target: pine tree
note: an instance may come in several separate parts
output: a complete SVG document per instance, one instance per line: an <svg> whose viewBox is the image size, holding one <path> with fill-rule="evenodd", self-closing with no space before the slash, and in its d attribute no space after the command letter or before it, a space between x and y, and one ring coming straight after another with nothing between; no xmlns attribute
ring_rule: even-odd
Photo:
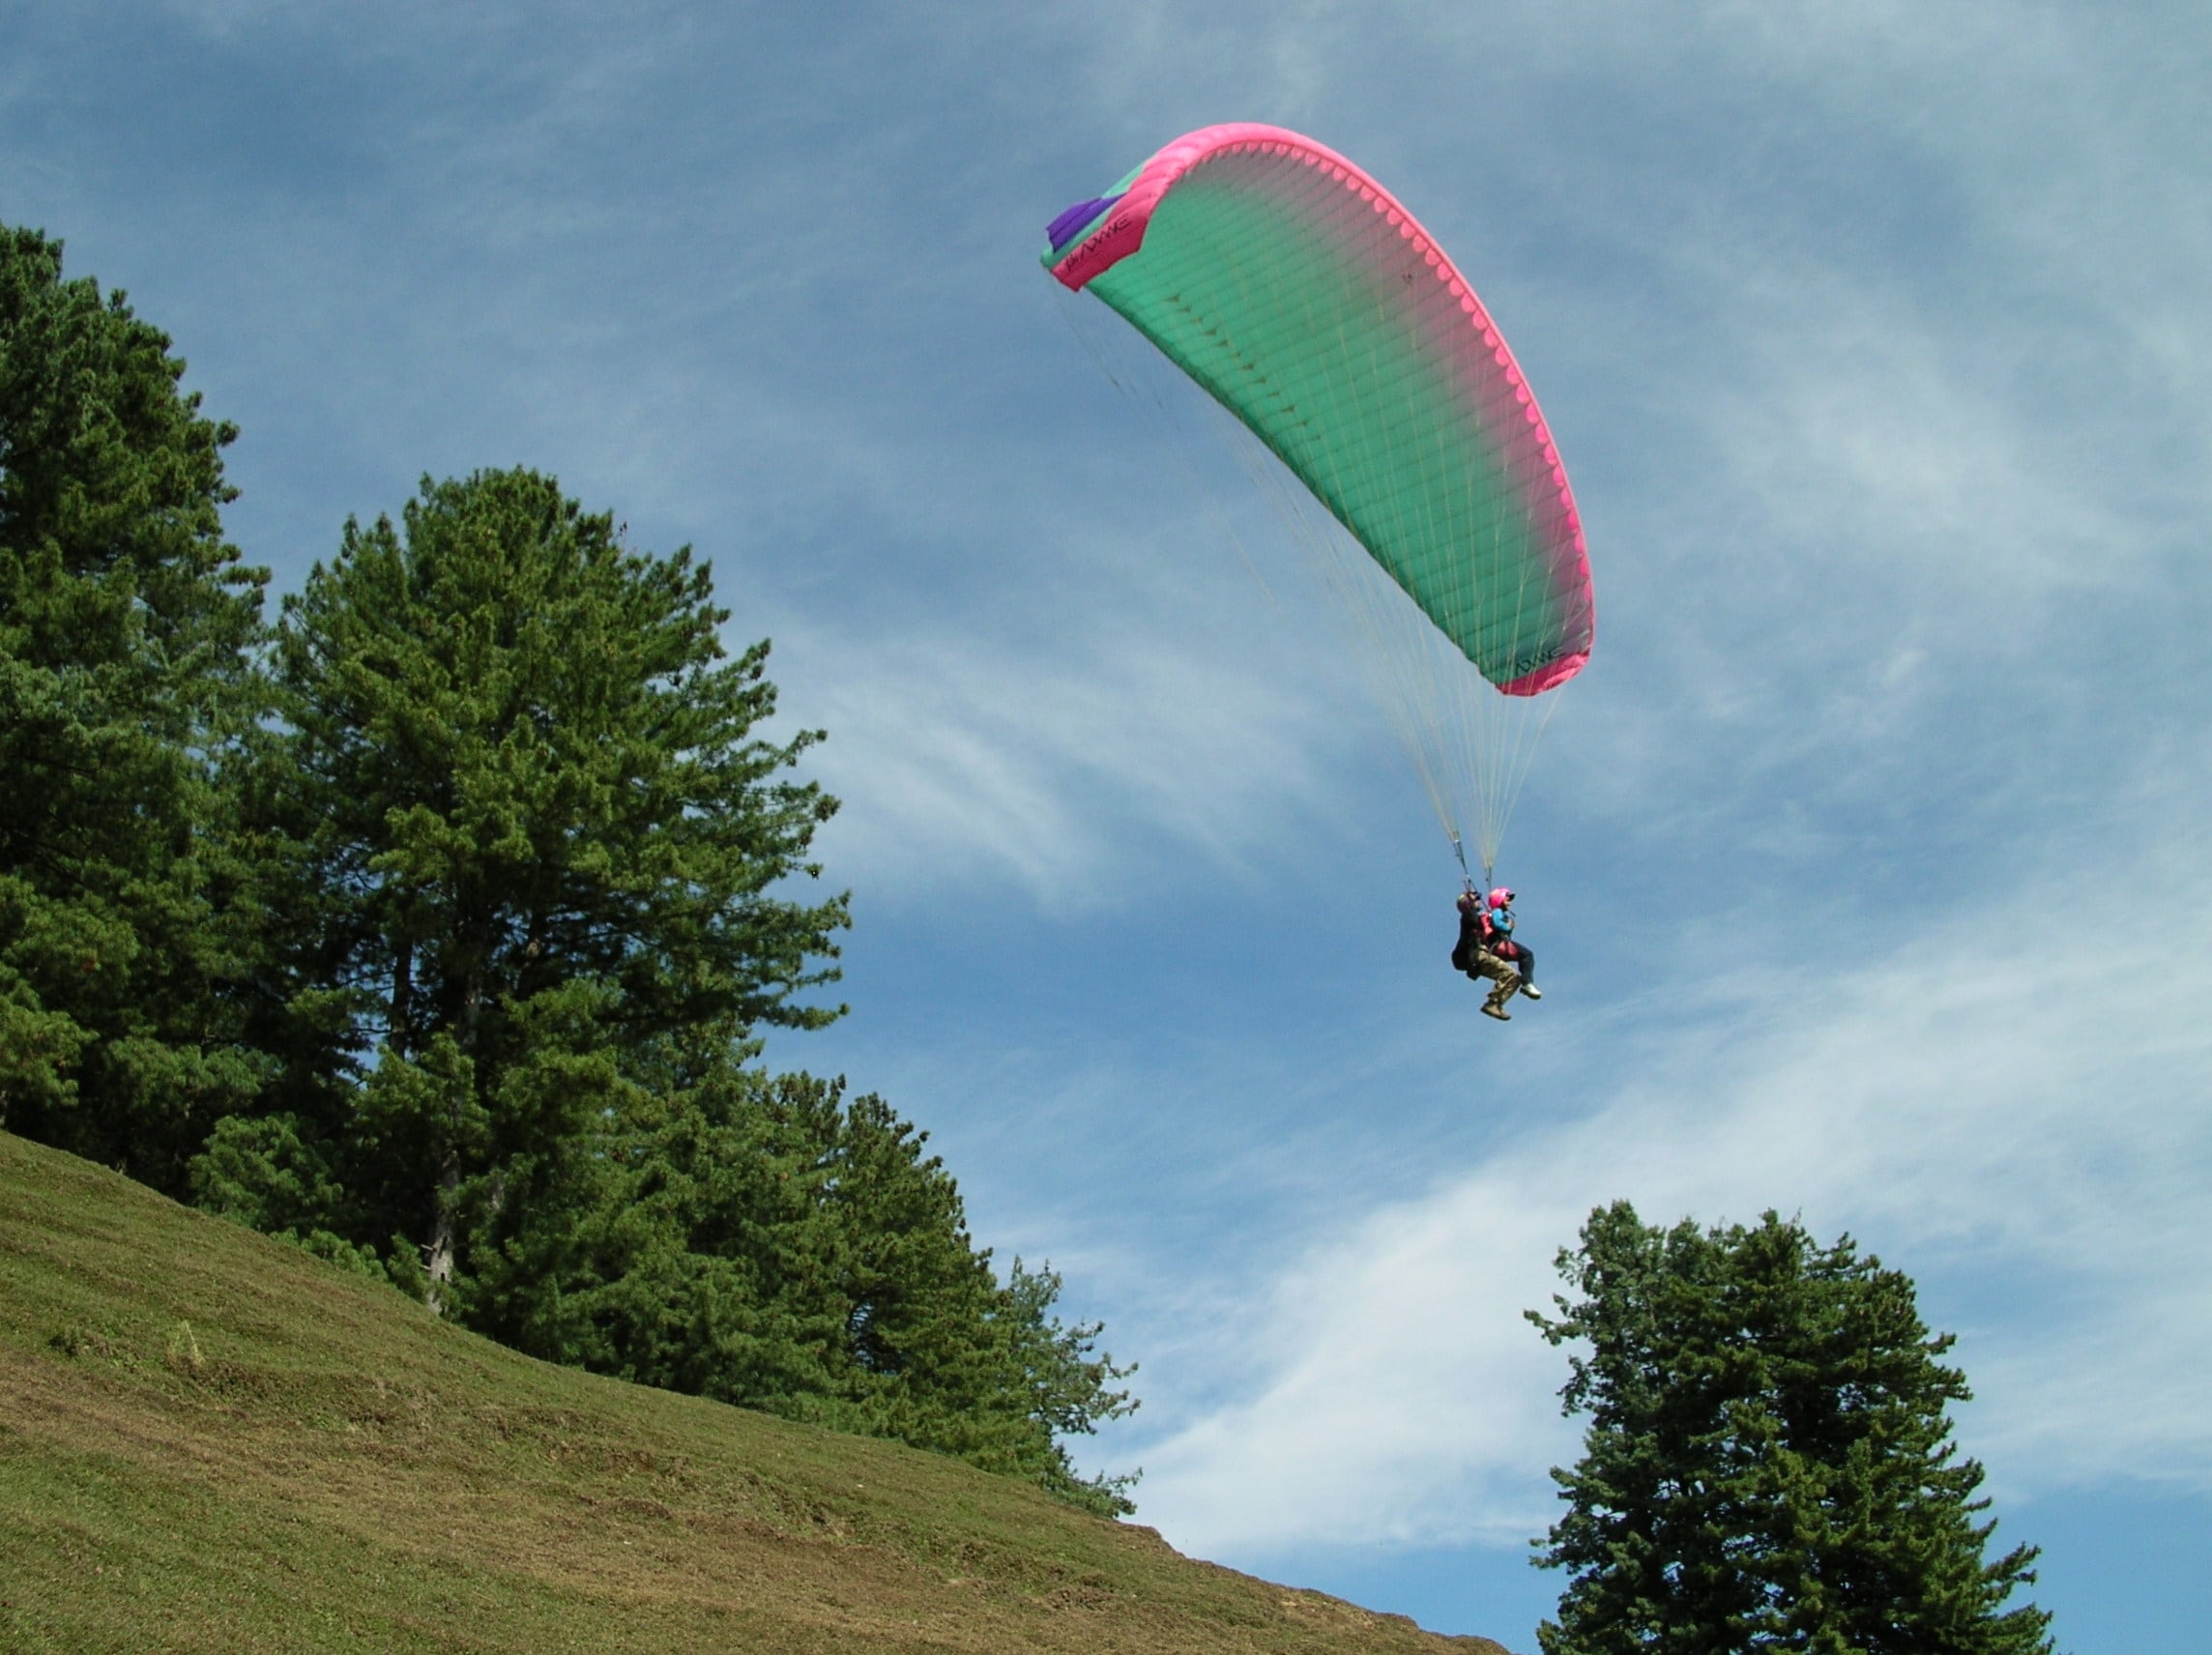
<svg viewBox="0 0 2212 1655"><path fill-rule="evenodd" d="M221 534L220 507L232 498L219 456L236 429L202 416L165 335L90 278L63 279L62 245L30 230L0 228L0 1118L12 1129L114 1165L174 1195L183 1192L187 1163L216 1120L256 1095L266 1064L241 1034L241 996L254 960L242 843L229 829L230 772L265 701L249 653L259 637L263 571L246 567Z"/></svg>
<svg viewBox="0 0 2212 1655"><path fill-rule="evenodd" d="M424 485L400 522L348 523L338 554L283 605L274 665L291 728L266 775L263 808L288 830L296 886L290 914L289 1080L277 1114L230 1126L200 1166L204 1199L245 1216L331 1168L341 1196L294 1221L371 1250L440 1307L466 1306L469 1235L495 1227L516 1173L587 1138L628 1097L626 1058L676 1037L715 1061L762 1024L815 1028L838 1014L794 998L830 978L845 900L797 901L791 882L820 874L805 852L835 801L785 773L816 735L768 741L756 730L775 708L763 644L726 659L707 567L628 548L609 516L586 514L550 478L516 470Z"/></svg>
<svg viewBox="0 0 2212 1655"><path fill-rule="evenodd" d="M1582 1296L1557 1299L1558 1319L1529 1314L1553 1344L1580 1341L1562 1395L1568 1414L1588 1414L1584 1456L1572 1471L1554 1470L1567 1507L1537 1562L1570 1572L1558 1611L1537 1634L1546 1655L1721 1655L1797 1649L1830 1655L2049 1655L2048 1613L2032 1606L2002 1608L2015 1586L2034 1582L2032 1547L1984 1561L1994 1521L1976 1523L1983 1467L1956 1455L1947 1407L1969 1396L1963 1372L1940 1361L1954 1340L1927 1332L1909 1278L1859 1254L1848 1236L1826 1248L1770 1211L1755 1228L1646 1227L1626 1202L1594 1212L1558 1268Z"/></svg>

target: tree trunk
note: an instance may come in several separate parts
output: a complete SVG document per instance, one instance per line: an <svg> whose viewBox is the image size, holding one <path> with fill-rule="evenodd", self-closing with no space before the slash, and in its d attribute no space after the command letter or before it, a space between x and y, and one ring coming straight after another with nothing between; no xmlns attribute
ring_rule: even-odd
<svg viewBox="0 0 2212 1655"><path fill-rule="evenodd" d="M428 1278L423 1303L435 1315L443 1316L448 1306L447 1291L452 1275L456 1245L458 1189L460 1184L460 1159L457 1147L449 1147L441 1171L438 1203L426 1264Z"/></svg>
<svg viewBox="0 0 2212 1655"><path fill-rule="evenodd" d="M395 948L387 1040L395 1052L404 1056L409 1048L409 1027L412 994L412 941L401 939Z"/></svg>
<svg viewBox="0 0 2212 1655"><path fill-rule="evenodd" d="M458 1194L461 1181L461 1158L458 1141L460 1121L457 1118L450 1122L448 1146L442 1162L436 1216L427 1260L428 1282L424 1296L426 1307L442 1317L448 1305L447 1290L452 1277L457 1247ZM464 994L458 1033L461 1049L471 1060L472 1086L482 1079L476 1063L481 1005L485 990L485 972L480 958L470 970Z"/></svg>

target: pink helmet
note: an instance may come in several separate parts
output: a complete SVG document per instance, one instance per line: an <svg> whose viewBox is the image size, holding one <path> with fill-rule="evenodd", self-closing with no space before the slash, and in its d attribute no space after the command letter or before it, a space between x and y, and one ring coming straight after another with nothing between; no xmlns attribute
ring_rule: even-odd
<svg viewBox="0 0 2212 1655"><path fill-rule="evenodd" d="M1511 889L1501 886L1491 890L1488 897L1489 905L1495 908L1508 906L1515 899L1515 894Z"/></svg>

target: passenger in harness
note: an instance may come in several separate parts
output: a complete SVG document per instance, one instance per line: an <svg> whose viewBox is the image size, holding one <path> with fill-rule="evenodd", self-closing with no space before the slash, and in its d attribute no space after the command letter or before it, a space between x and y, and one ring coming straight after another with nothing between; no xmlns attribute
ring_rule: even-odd
<svg viewBox="0 0 2212 1655"><path fill-rule="evenodd" d="M1487 919L1492 939L1492 951L1512 964L1520 979L1520 993L1532 1002L1543 998L1533 981L1534 953L1514 936L1516 920L1511 908L1516 893L1507 888L1499 887L1489 892Z"/></svg>
<svg viewBox="0 0 2212 1655"><path fill-rule="evenodd" d="M1515 919L1510 907L1515 893L1501 886L1485 896L1470 887L1459 897L1460 934L1451 956L1454 967L1477 981L1488 979L1493 986L1481 1011L1499 1021L1511 1020L1504 1003L1518 991L1534 1001L1542 998L1532 983L1533 953L1512 937Z"/></svg>

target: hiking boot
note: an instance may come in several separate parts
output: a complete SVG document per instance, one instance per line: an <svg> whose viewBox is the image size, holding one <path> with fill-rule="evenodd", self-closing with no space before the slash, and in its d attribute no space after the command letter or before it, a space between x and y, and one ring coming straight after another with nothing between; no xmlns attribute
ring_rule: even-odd
<svg viewBox="0 0 2212 1655"><path fill-rule="evenodd" d="M1519 992L1530 1001L1540 1001L1543 997L1540 990L1531 983L1524 982L1521 986Z"/></svg>
<svg viewBox="0 0 2212 1655"><path fill-rule="evenodd" d="M1510 1014L1505 1011L1500 1003L1486 1002L1481 1008L1483 1014L1500 1021L1510 1021Z"/></svg>

